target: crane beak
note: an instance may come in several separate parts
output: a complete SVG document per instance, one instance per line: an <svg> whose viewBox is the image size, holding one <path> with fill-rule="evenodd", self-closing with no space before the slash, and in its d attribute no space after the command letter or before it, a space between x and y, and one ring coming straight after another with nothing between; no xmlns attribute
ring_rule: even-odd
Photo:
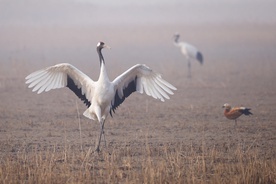
<svg viewBox="0 0 276 184"><path fill-rule="evenodd" d="M104 45L104 48L111 49L111 47L107 45Z"/></svg>

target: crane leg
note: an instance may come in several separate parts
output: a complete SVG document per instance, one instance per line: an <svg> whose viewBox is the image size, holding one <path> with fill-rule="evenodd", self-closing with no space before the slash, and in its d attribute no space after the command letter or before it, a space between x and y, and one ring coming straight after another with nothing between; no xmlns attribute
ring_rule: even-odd
<svg viewBox="0 0 276 184"><path fill-rule="evenodd" d="M105 120L104 118L102 126L102 130L103 138L105 146L106 148L106 142L105 135L104 126Z"/></svg>
<svg viewBox="0 0 276 184"><path fill-rule="evenodd" d="M105 121L103 118L100 122L100 133L98 143L96 147L96 150L94 151L99 152L100 151L100 147L99 149L100 146L101 140L102 135L103 135L105 143L106 146L106 144L104 132L104 125Z"/></svg>
<svg viewBox="0 0 276 184"><path fill-rule="evenodd" d="M188 78L191 78L191 63L189 59L188 62Z"/></svg>

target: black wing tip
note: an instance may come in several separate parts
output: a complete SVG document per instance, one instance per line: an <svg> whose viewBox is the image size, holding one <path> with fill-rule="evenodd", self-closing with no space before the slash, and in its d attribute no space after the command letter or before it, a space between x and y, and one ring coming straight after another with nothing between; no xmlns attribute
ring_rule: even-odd
<svg viewBox="0 0 276 184"><path fill-rule="evenodd" d="M123 88L123 95L121 99L118 94L118 90L116 90L115 95L113 100L113 104L111 104L110 113L111 117L112 115L112 110L114 114L115 112L115 111L119 106L119 105L123 103L126 98L131 94L136 91L137 77L137 75L128 85L124 90Z"/></svg>
<svg viewBox="0 0 276 184"><path fill-rule="evenodd" d="M201 52L197 52L196 59L201 63L199 64L203 64L203 54L202 56Z"/></svg>
<svg viewBox="0 0 276 184"><path fill-rule="evenodd" d="M86 97L84 94L82 94L81 88L78 88L76 84L74 82L72 78L68 75L67 76L67 83L66 87L67 87L75 93L75 95L79 97L87 107L90 107L91 103Z"/></svg>
<svg viewBox="0 0 276 184"><path fill-rule="evenodd" d="M114 102L112 105L111 103L110 112L111 117L113 117L112 112L115 114L115 110L119 107L122 102L123 104L123 100L124 101L126 97L124 96L121 98L119 97L118 92L117 90L114 97Z"/></svg>
<svg viewBox="0 0 276 184"><path fill-rule="evenodd" d="M111 104L110 112L109 112L112 118L113 118L113 112L115 115L115 111L119 106L119 105L116 107L112 107L112 106Z"/></svg>
<svg viewBox="0 0 276 184"><path fill-rule="evenodd" d="M244 115L252 115L254 114L250 112L251 109L250 108L246 108L243 112Z"/></svg>

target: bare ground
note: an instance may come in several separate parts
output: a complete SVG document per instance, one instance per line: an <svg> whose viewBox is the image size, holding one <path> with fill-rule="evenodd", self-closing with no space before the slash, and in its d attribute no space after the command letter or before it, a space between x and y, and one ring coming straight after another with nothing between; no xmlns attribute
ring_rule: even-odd
<svg viewBox="0 0 276 184"><path fill-rule="evenodd" d="M202 67L197 62L192 63L192 78L188 80L186 62L177 49L173 45L171 40L172 28L163 29L163 27L151 28L143 33L143 29L135 30L136 36L128 35L130 40L123 40L125 44L120 44L120 39L123 34L121 29L114 29L118 36L109 44L114 48L104 51L107 66L111 79L136 63L144 63L161 73L163 77L179 89L165 103L152 99L144 94L133 94L120 106L113 118L108 117L105 128L107 143L107 147L102 146L102 152L111 152L117 149L129 147L135 157L143 156L141 149L147 145L153 150L152 155L158 156L160 148L166 146L173 150L181 147L182 151L193 149L200 152L203 146L209 150L216 148L229 157L238 146L245 152L251 149L257 150L260 156L269 160L275 160L276 156L276 81L275 46L276 40L273 36L275 32L275 27L250 26L246 27L233 26L212 28L208 27L204 31L198 27L193 27L185 31L187 40L196 44L204 52L205 62ZM43 56L32 59L32 51L39 43L33 41L23 49L19 45L19 51L7 53L11 56L0 61L0 136L1 160L23 151L30 152L34 150L45 151L53 147L57 150L63 150L67 146L77 154L82 151L94 148L99 132L99 126L97 122L93 122L81 116L86 107L67 89L56 90L39 95L31 92L24 83L24 79L29 73L46 66L61 62L70 62L96 80L99 68L96 52L92 49L83 51L80 43L74 41L89 39L84 43L86 47L93 38L88 37L90 28L85 33L70 42L65 35L64 42L69 45L76 43L76 49L60 44L64 41L52 39L52 43L46 44L46 48L50 45L58 45L57 50L61 52L65 50L64 55L50 56L54 49L44 49ZM238 119L238 126L234 129L234 122L227 119L223 116L222 104L227 103L234 105L243 105L251 108L254 116L243 116ZM77 62L78 55L74 55L79 49L82 54L91 54L84 57L80 55L81 61ZM76 29L68 33L68 37L81 30ZM18 44L24 45L26 38L22 37ZM46 37L56 36L49 33ZM11 31L5 35L15 34ZM159 33L153 32L160 29ZM8 40L10 36L3 39Z"/></svg>

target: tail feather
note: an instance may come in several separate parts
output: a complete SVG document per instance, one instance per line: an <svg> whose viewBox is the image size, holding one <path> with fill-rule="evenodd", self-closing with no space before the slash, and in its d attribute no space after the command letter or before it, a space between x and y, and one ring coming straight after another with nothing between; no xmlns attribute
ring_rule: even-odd
<svg viewBox="0 0 276 184"><path fill-rule="evenodd" d="M202 65L203 63L203 55L199 52L197 52L196 58Z"/></svg>
<svg viewBox="0 0 276 184"><path fill-rule="evenodd" d="M90 111L89 113L89 108L85 110L83 114L84 116L90 119L94 120L96 119L92 116L91 115Z"/></svg>
<svg viewBox="0 0 276 184"><path fill-rule="evenodd" d="M246 108L241 112L245 115L254 115L249 111L252 109L248 108Z"/></svg>

